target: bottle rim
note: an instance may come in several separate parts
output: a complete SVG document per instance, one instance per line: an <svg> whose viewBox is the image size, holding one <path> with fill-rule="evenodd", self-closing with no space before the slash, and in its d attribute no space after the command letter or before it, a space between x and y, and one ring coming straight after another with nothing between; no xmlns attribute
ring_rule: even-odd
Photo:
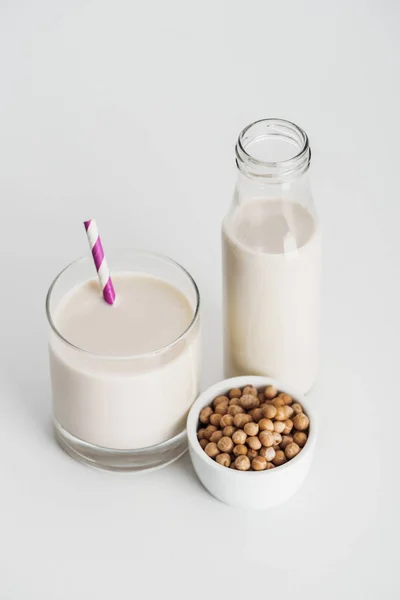
<svg viewBox="0 0 400 600"><path fill-rule="evenodd" d="M310 165L311 157L311 151L308 137L305 131L294 123L288 120L277 118L268 118L256 121L245 127L239 134L235 149L237 168L246 176L252 178L264 178L282 180L297 176L306 171ZM248 147L254 141L266 141L277 140L285 141L294 148L294 154L281 160L264 160L252 154Z"/></svg>

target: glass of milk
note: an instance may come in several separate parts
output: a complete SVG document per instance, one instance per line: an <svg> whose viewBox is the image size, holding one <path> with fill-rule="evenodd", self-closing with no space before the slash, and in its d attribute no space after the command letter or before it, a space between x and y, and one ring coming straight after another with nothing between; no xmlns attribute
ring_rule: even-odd
<svg viewBox="0 0 400 600"><path fill-rule="evenodd" d="M311 156L308 137L302 129L291 122L279 119L265 119L251 124L240 133L236 146L237 183L232 204L222 226L224 302L224 351L226 376L255 375L270 376L283 381L303 394L311 390L317 375L320 310L321 256L321 233L310 189L308 172Z"/></svg>
<svg viewBox="0 0 400 600"><path fill-rule="evenodd" d="M54 280L47 295L46 308L49 325L49 348L55 436L62 448L77 459L98 467L114 470L139 470L160 467L178 458L186 451L185 421L188 411L199 391L200 340L199 305L200 298L196 283L185 269L169 258L140 251L115 251L107 253L117 300L112 306L104 302L91 255L69 264Z"/></svg>

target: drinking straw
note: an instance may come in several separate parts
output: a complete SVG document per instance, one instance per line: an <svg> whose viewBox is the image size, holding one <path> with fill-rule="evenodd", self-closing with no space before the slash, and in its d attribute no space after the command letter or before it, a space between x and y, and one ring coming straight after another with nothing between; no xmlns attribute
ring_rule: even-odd
<svg viewBox="0 0 400 600"><path fill-rule="evenodd" d="M113 305L115 301L115 293L102 245L95 219L91 219L87 221L84 221L84 224L88 239L98 276L104 299L108 304Z"/></svg>

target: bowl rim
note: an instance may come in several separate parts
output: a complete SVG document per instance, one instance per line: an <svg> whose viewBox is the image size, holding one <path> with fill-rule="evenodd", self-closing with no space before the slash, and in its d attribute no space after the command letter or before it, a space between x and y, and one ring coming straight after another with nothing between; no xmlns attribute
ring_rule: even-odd
<svg viewBox="0 0 400 600"><path fill-rule="evenodd" d="M318 426L314 411L310 406L308 401L304 395L300 394L290 386L285 384L273 378L261 376L237 376L239 377L228 378L215 383L200 394L193 404L189 412L187 420L187 434L189 449L193 452L211 468L215 469L221 473L231 473L231 476L240 476L245 473L248 476L269 476L274 476L275 472L281 473L297 464L306 458L309 453L313 451L316 439ZM206 454L198 442L197 435L197 427L200 410L211 403L216 396L232 388L237 387L241 388L247 385L253 385L256 387L271 385L275 385L280 391L290 394L293 398L304 406L306 413L310 420L310 425L309 434L307 442L299 454L289 461L274 469L270 469L262 471L240 471L222 466Z"/></svg>

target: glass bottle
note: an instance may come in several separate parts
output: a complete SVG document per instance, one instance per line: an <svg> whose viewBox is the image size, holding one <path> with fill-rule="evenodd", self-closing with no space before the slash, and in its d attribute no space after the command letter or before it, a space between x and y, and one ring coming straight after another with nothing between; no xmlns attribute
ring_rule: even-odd
<svg viewBox="0 0 400 600"><path fill-rule="evenodd" d="M306 133L293 123L280 119L264 119L251 124L240 133L236 146L236 161L238 176L232 205L222 224L224 311L225 376L248 375L269 375L291 386L301 393L307 393L315 381L318 367L321 269L321 233L310 190L308 171L311 157L309 142Z"/></svg>

